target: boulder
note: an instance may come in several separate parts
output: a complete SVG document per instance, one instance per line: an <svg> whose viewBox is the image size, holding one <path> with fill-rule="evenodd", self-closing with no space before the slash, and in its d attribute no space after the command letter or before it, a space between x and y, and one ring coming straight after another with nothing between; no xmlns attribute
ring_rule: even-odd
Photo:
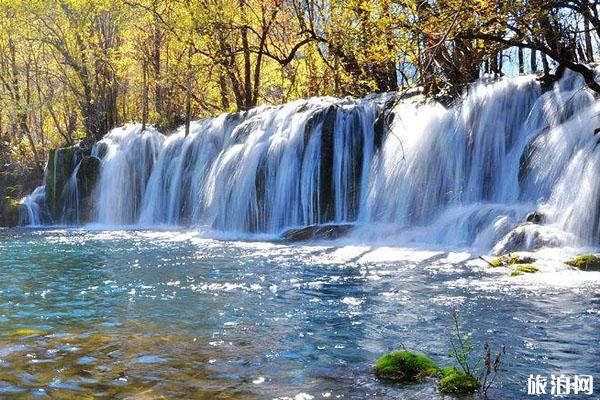
<svg viewBox="0 0 600 400"><path fill-rule="evenodd" d="M324 225L313 225L300 228L295 228L285 231L281 236L284 241L297 241L320 240L332 240L343 236L349 232L354 228L354 224L340 224L336 225L330 224Z"/></svg>

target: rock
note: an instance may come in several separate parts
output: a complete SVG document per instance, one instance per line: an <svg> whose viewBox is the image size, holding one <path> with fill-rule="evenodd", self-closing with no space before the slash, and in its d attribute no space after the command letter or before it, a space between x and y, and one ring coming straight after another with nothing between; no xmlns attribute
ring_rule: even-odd
<svg viewBox="0 0 600 400"><path fill-rule="evenodd" d="M569 243L576 243L579 239L575 236L551 226L541 225L526 223L516 227L505 235L493 248L492 253L496 255L520 251L531 251L546 247L559 247Z"/></svg>
<svg viewBox="0 0 600 400"><path fill-rule="evenodd" d="M320 159L321 163L319 170L320 174L319 181L319 208L321 213L318 221L322 223L334 220L335 214L335 198L333 177L334 145L335 126L338 108L335 106L329 106L325 114L321 130L321 145L320 149L321 155Z"/></svg>
<svg viewBox="0 0 600 400"><path fill-rule="evenodd" d="M403 350L387 354L378 359L374 367L374 372L377 378L406 384L411 383L417 383L422 381L429 377L434 377L438 375L439 369L435 362L424 355Z"/></svg>
<svg viewBox="0 0 600 400"><path fill-rule="evenodd" d="M444 368L441 372L442 376L438 383L439 392L444 394L465 395L471 394L479 389L480 385L476 377L473 376L455 368L452 367L448 368Z"/></svg>
<svg viewBox="0 0 600 400"><path fill-rule="evenodd" d="M9 196L4 196L6 197L0 198L0 226L9 227L13 227L19 225L20 213L22 205L18 201L14 199Z"/></svg>
<svg viewBox="0 0 600 400"><path fill-rule="evenodd" d="M589 254L587 255L582 255L574 258L565 262L567 265L586 271L600 271L600 257L595 255Z"/></svg>
<svg viewBox="0 0 600 400"><path fill-rule="evenodd" d="M393 122L395 115L393 111L394 106L397 104L397 99L393 98L386 102L382 108L379 112L375 120L373 128L374 128L374 144L376 149L381 149L386 138L388 133L389 127Z"/></svg>
<svg viewBox="0 0 600 400"><path fill-rule="evenodd" d="M349 232L354 228L354 224L346 224L332 225L328 224L326 225L313 225L301 228L295 228L287 230L281 235L283 240L288 241L297 241L320 240L326 239L327 240L332 240L341 237Z"/></svg>
<svg viewBox="0 0 600 400"><path fill-rule="evenodd" d="M488 264L493 267L506 267L513 266L517 264L529 264L535 261L532 257L516 255L511 254L507 254L497 258L493 260Z"/></svg>
<svg viewBox="0 0 600 400"><path fill-rule="evenodd" d="M79 199L80 218L82 222L88 222L91 220L93 212L93 193L100 174L101 162L99 158L92 156L84 156L81 162L76 175Z"/></svg>
<svg viewBox="0 0 600 400"><path fill-rule="evenodd" d="M546 218L544 214L539 213L535 211L527 215L526 220L528 222L535 224L542 224L544 223Z"/></svg>
<svg viewBox="0 0 600 400"><path fill-rule="evenodd" d="M319 140L318 147L320 155L319 157L320 163L319 168L314 173L313 179L318 180L319 185L315 192L319 196L313 196L313 200L318 206L319 214L310 222L323 223L334 220L335 215L335 200L333 176L334 145L335 127L338 109L338 105L331 105L314 113L306 123L304 134L304 152L302 156L303 162L306 162L307 153L307 149L315 147L317 138Z"/></svg>
<svg viewBox="0 0 600 400"><path fill-rule="evenodd" d="M511 273L511 276L517 276L522 275L525 273L534 273L539 271L539 269L533 265L531 264L515 264L517 265L513 265L513 269Z"/></svg>
<svg viewBox="0 0 600 400"><path fill-rule="evenodd" d="M519 163L519 168L518 181L520 186L523 187L527 184L531 170L530 166L536 155L540 150L544 148L545 144L544 140L546 136L550 130L550 126L546 126L546 127L539 131L536 136L532 138L525 148L521 156Z"/></svg>
<svg viewBox="0 0 600 400"><path fill-rule="evenodd" d="M62 212L64 203L64 190L73 171L75 166L75 147L66 147L49 150L47 168L45 175L45 185L46 189L45 196L46 204L54 221L58 221Z"/></svg>
<svg viewBox="0 0 600 400"><path fill-rule="evenodd" d="M94 145L94 149L96 157L103 159L106 154L108 153L108 149L109 149L108 145L106 142L100 141L102 142L98 142Z"/></svg>

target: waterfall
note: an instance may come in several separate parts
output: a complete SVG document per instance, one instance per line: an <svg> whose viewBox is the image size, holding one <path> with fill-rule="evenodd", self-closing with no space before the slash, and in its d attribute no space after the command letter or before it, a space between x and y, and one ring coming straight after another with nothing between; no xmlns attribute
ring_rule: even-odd
<svg viewBox="0 0 600 400"><path fill-rule="evenodd" d="M45 209L45 186L42 185L37 187L33 192L21 200L22 205L19 218L19 224L25 226L37 227L43 224L44 216L47 212Z"/></svg>
<svg viewBox="0 0 600 400"><path fill-rule="evenodd" d="M92 155L102 155L103 161L101 165L100 176L97 189L96 209L96 222L107 225L131 225L137 222L141 205L141 200L146 188L147 182L164 141L164 136L153 128L142 131L139 123L114 129L100 142L92 149ZM172 174L173 170L167 173Z"/></svg>
<svg viewBox="0 0 600 400"><path fill-rule="evenodd" d="M112 130L97 146L107 148L103 160L97 200L97 222L112 225L206 225L221 230L277 233L286 227L320 223L356 220L362 193L366 193L370 163L374 150L374 121L383 104L391 95L361 100L321 98L297 101L278 107L260 107L244 113L228 114L192 123L189 135L185 136L184 128L166 138L153 129L143 132L138 124Z"/></svg>
<svg viewBox="0 0 600 400"><path fill-rule="evenodd" d="M285 228L330 223L353 223L360 227L355 234L371 239L393 235L399 241L475 246L500 251L526 246L573 244L600 244L600 153L597 149L600 138L593 133L600 125L600 105L577 75L568 73L553 87L544 90L533 76L482 80L472 85L450 108L417 95L399 100L395 94L373 95L363 99L311 98L193 122L187 137L183 127L167 137L151 126L143 131L138 123L111 130L92 150L91 155L102 159L99 179L94 192L92 221L103 225L153 227L163 225L205 227L221 231L279 233ZM73 168L66 192L77 191L77 167ZM542 224L526 223L527 215L535 211L544 218Z"/></svg>

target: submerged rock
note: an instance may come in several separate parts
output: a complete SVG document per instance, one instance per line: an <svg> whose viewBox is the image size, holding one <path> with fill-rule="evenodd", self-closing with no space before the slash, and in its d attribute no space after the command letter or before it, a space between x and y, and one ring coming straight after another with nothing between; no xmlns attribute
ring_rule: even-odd
<svg viewBox="0 0 600 400"><path fill-rule="evenodd" d="M477 378L456 368L450 367L448 368L444 368L441 372L442 377L438 383L438 388L441 393L459 395L466 395L474 393L480 386Z"/></svg>
<svg viewBox="0 0 600 400"><path fill-rule="evenodd" d="M378 359L374 367L374 373L378 378L392 381L400 383L417 383L422 381L429 377L433 377L437 376L439 372L439 368L434 361L424 355L403 350L387 354Z"/></svg>
<svg viewBox="0 0 600 400"><path fill-rule="evenodd" d="M574 258L565 262L565 264L572 266L581 270L588 271L600 271L600 257L595 255L589 254L587 255L582 255Z"/></svg>
<svg viewBox="0 0 600 400"><path fill-rule="evenodd" d="M354 224L340 224L338 225L329 224L325 225L313 225L305 227L289 229L281 235L282 239L288 241L296 241L319 240L325 239L330 240L336 239L343 236L349 232L354 228Z"/></svg>
<svg viewBox="0 0 600 400"><path fill-rule="evenodd" d="M14 199L9 196L5 196L4 198L0 198L0 226L9 227L13 227L18 225L20 217L20 212L22 205L18 201Z"/></svg>

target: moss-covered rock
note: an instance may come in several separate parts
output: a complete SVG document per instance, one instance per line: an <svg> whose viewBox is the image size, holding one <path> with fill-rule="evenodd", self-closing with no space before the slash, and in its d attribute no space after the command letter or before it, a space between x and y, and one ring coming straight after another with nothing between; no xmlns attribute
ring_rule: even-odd
<svg viewBox="0 0 600 400"><path fill-rule="evenodd" d="M434 361L424 355L403 350L387 354L378 359L374 367L374 372L377 377L381 379L388 380L400 383L417 383L423 381L425 378L438 376L439 368Z"/></svg>
<svg viewBox="0 0 600 400"><path fill-rule="evenodd" d="M438 390L443 394L466 395L474 393L475 391L479 389L480 385L476 377L473 376L455 368L451 367L441 370L441 378L438 383Z"/></svg>
<svg viewBox="0 0 600 400"><path fill-rule="evenodd" d="M495 267L509 267L520 264L529 264L535 261L532 257L516 255L511 254L507 254L497 258L489 262L490 266Z"/></svg>
<svg viewBox="0 0 600 400"><path fill-rule="evenodd" d="M511 271L511 276L517 276L521 275L525 273L534 273L539 271L539 269L533 265L531 264L517 264L512 266L513 268L512 273Z"/></svg>
<svg viewBox="0 0 600 400"><path fill-rule="evenodd" d="M92 156L85 156L81 161L76 177L77 178L80 214L80 223L90 222L93 212L93 193L100 174L101 162L99 158Z"/></svg>
<svg viewBox="0 0 600 400"><path fill-rule="evenodd" d="M600 257L590 254L582 255L574 258L565 262L565 264L572 266L581 270L590 271L600 271Z"/></svg>
<svg viewBox="0 0 600 400"><path fill-rule="evenodd" d="M13 227L19 225L20 212L22 205L18 201L14 199L9 196L4 196L6 197L0 198L0 226L9 227Z"/></svg>

